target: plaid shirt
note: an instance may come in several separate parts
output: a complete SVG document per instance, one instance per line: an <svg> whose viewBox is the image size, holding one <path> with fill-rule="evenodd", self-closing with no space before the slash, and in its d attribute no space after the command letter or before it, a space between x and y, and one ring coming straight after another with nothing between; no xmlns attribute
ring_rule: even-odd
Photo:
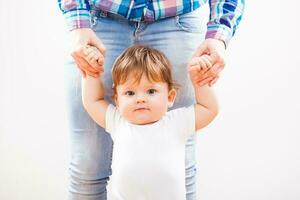
<svg viewBox="0 0 300 200"><path fill-rule="evenodd" d="M149 22L157 20L190 12L204 5L208 1L206 0L58 0L58 4L66 19L70 30L81 28L87 28L91 27L91 7L95 7L105 11L121 15L132 21L149 21ZM244 0L208 0L210 8L210 19L207 25L207 29L206 38L212 38L222 40L227 45L234 34L243 14L244 6Z"/></svg>

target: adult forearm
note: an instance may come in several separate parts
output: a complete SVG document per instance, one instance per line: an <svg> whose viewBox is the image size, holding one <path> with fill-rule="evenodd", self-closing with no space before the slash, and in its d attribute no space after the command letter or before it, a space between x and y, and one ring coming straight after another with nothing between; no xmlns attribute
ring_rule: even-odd
<svg viewBox="0 0 300 200"><path fill-rule="evenodd" d="M209 0L210 12L210 18L207 27L207 31L206 38L211 38L221 40L225 43L226 47L227 46L230 40L235 33L236 30L242 18L244 12L245 2L244 0Z"/></svg>
<svg viewBox="0 0 300 200"><path fill-rule="evenodd" d="M80 28L90 28L91 26L91 18L89 1L81 0L58 0L58 5L60 9L63 13L65 17L69 30L72 30Z"/></svg>

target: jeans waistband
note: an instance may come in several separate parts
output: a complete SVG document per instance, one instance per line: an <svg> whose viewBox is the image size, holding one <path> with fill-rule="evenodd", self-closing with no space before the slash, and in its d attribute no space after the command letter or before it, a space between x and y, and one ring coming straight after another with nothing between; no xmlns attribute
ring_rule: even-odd
<svg viewBox="0 0 300 200"><path fill-rule="evenodd" d="M101 10L101 9L94 7L92 7L91 12L90 10L92 17L102 18L101 17L107 18L106 17L117 20L121 21L125 20L123 21L131 21L129 20L123 16L118 14L113 13Z"/></svg>
<svg viewBox="0 0 300 200"><path fill-rule="evenodd" d="M154 21L148 21L144 20L144 16L143 15L141 20L134 20L128 19L122 15L114 13L108 11L104 11L99 8L98 8L94 6L92 6L91 11L90 11L92 16L97 17L97 18L100 17L100 18L103 17L105 18L106 17L120 21L133 22L138 22L151 23Z"/></svg>

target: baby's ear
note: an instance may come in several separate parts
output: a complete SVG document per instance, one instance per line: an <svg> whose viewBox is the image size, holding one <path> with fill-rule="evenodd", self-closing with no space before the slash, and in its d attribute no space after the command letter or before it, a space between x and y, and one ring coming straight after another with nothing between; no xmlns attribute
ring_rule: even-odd
<svg viewBox="0 0 300 200"><path fill-rule="evenodd" d="M116 107L118 107L118 101L117 94L114 94L113 96L113 100L115 104Z"/></svg>
<svg viewBox="0 0 300 200"><path fill-rule="evenodd" d="M173 106L175 100L176 98L177 92L174 88L170 90L168 94L168 106L169 108Z"/></svg>

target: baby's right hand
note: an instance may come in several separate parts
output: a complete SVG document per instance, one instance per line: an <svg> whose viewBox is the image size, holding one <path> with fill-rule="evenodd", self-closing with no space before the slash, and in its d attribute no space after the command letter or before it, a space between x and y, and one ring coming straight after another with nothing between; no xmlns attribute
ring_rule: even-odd
<svg viewBox="0 0 300 200"><path fill-rule="evenodd" d="M211 59L209 55L203 55L199 57L194 57L189 61L188 65L188 69L191 81L195 85L203 80L204 78L203 76L207 70L212 67Z"/></svg>
<svg viewBox="0 0 300 200"><path fill-rule="evenodd" d="M102 55L96 47L88 45L86 45L85 50L84 52L86 56L85 59L89 61L87 62L94 64L98 62L98 59L100 59ZM103 73L104 71L103 65L101 65L102 68L100 69L100 73Z"/></svg>

